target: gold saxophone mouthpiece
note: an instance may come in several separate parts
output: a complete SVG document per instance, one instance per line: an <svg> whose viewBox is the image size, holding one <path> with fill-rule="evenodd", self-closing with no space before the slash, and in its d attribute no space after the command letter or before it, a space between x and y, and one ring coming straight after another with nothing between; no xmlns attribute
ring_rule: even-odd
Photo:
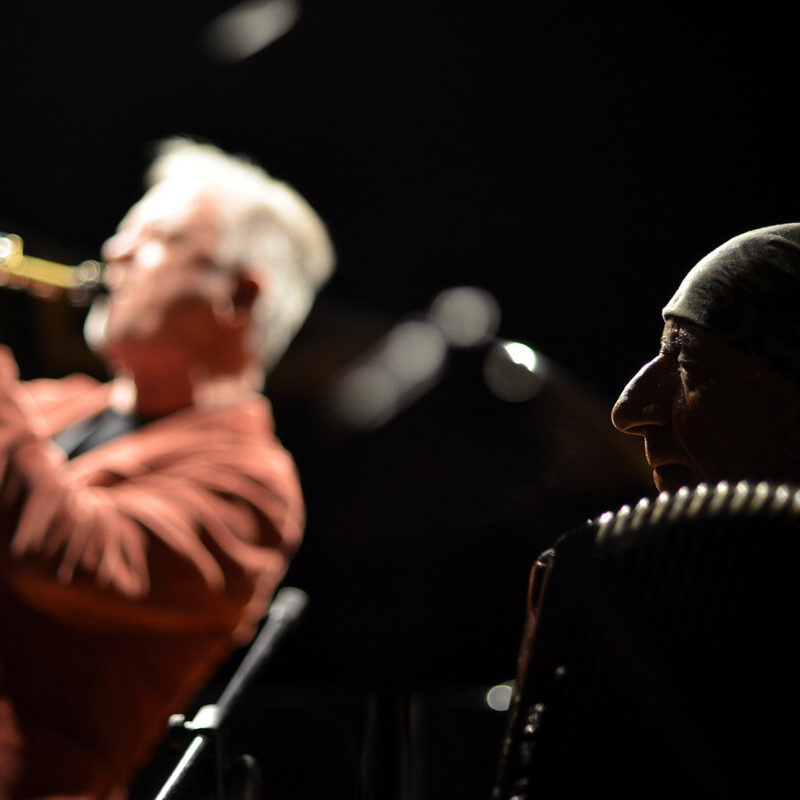
<svg viewBox="0 0 800 800"><path fill-rule="evenodd" d="M75 291L88 297L88 293L102 288L103 282L104 264L95 260L86 260L75 266L71 266L23 254L23 240L18 235L0 232L0 284L5 283L15 288L53 287L69 292Z"/></svg>

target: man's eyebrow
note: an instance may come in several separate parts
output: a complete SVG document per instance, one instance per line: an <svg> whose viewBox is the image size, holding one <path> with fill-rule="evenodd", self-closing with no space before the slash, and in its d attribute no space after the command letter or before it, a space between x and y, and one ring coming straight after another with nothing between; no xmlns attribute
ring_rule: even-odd
<svg viewBox="0 0 800 800"><path fill-rule="evenodd" d="M679 330L673 329L668 332L663 333L660 339L660 352L664 354L674 354L680 350L681 340L681 331Z"/></svg>
<svg viewBox="0 0 800 800"><path fill-rule="evenodd" d="M662 354L676 357L682 354L688 356L697 352L700 345L697 338L692 331L679 326L673 328L662 335L660 342L661 350Z"/></svg>

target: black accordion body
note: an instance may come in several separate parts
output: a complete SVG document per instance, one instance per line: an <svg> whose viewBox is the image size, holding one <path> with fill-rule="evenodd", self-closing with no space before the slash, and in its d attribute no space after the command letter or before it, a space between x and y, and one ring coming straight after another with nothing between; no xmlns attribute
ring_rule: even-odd
<svg viewBox="0 0 800 800"><path fill-rule="evenodd" d="M793 793L795 778L798 664L796 635L800 554L800 491L794 487L722 483L660 496L600 517L567 534L539 559L532 574L528 619L494 800L551 800L555 798L775 798Z"/></svg>

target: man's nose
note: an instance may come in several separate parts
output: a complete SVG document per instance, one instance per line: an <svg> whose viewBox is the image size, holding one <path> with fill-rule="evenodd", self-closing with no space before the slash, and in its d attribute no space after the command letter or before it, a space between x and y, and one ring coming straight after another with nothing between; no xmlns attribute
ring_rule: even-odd
<svg viewBox="0 0 800 800"><path fill-rule="evenodd" d="M612 410L611 419L615 427L622 432L634 435L644 435L647 426L665 426L669 424L670 398L667 373L663 366L663 356L658 356L642 367L624 388Z"/></svg>
<svg viewBox="0 0 800 800"><path fill-rule="evenodd" d="M119 261L127 259L132 256L135 244L135 238L124 231L120 231L113 235L105 241L101 249L101 257L105 263L115 261Z"/></svg>

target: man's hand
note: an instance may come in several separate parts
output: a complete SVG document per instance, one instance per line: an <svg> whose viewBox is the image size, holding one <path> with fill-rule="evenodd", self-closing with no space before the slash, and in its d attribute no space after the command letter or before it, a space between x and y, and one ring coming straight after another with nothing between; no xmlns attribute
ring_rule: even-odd
<svg viewBox="0 0 800 800"><path fill-rule="evenodd" d="M4 345L0 345L0 390L4 390L14 381L18 380L19 376L18 367L11 349Z"/></svg>

